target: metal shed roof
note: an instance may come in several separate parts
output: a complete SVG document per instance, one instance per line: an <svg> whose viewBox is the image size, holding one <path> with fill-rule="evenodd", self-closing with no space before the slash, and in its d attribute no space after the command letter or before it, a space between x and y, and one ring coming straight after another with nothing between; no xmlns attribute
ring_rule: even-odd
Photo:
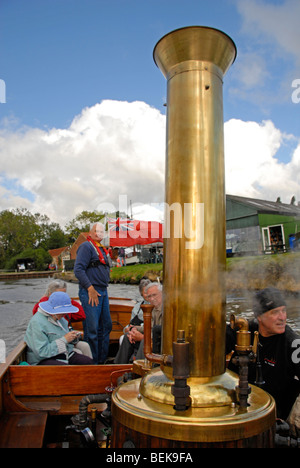
<svg viewBox="0 0 300 468"><path fill-rule="evenodd" d="M288 216L300 216L300 206L278 202L274 202L263 200L244 197L232 195L226 195L226 199L228 199L234 202L242 204L252 208L258 212L256 213L274 213L283 215Z"/></svg>

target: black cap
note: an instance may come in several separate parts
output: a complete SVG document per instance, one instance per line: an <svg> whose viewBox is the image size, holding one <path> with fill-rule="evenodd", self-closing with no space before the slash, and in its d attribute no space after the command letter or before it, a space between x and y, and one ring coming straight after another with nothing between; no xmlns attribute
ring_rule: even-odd
<svg viewBox="0 0 300 468"><path fill-rule="evenodd" d="M255 295L253 305L253 310L255 317L260 315L271 310L282 306L286 306L286 303L280 291L275 288L267 288L260 291Z"/></svg>

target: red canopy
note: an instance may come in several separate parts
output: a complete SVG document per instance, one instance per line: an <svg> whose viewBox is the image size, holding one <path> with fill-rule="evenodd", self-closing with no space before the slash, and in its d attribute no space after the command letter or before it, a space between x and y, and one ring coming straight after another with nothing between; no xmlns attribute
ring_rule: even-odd
<svg viewBox="0 0 300 468"><path fill-rule="evenodd" d="M158 242L163 242L163 226L161 223L153 221L142 221L118 218L107 218L108 225L109 241L109 245L113 247L128 247L136 245L145 245Z"/></svg>

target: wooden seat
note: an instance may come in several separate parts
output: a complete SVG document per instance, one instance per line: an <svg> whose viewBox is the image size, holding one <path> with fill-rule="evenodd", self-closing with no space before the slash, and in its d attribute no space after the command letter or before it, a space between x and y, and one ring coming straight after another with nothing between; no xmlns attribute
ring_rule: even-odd
<svg viewBox="0 0 300 468"><path fill-rule="evenodd" d="M49 414L64 415L77 414L81 398L88 394L92 394L105 393L106 389L110 382L115 385L118 377L124 373L132 371L132 365L128 364L114 365L96 366L92 365L80 366L10 366L9 371L9 382L11 395L29 409L37 411L45 411Z"/></svg>
<svg viewBox="0 0 300 468"><path fill-rule="evenodd" d="M0 421L0 448L42 448L44 437L47 418L47 413L42 413L18 412L16 413L8 413L3 415Z"/></svg>

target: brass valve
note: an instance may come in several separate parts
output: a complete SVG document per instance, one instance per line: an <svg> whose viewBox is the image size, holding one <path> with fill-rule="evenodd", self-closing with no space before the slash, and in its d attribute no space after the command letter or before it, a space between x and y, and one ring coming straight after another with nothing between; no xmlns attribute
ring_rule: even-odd
<svg viewBox="0 0 300 468"><path fill-rule="evenodd" d="M233 358L234 363L239 366L239 384L236 389L241 407L248 407L248 397L251 392L251 388L248 384L248 370L249 364L256 361L256 356L258 345L258 332L255 332L253 345L251 345L251 333L249 330L249 325L247 320L241 317L237 318L231 313L230 322L231 329L237 330L236 335L236 342L235 349L238 355Z"/></svg>

